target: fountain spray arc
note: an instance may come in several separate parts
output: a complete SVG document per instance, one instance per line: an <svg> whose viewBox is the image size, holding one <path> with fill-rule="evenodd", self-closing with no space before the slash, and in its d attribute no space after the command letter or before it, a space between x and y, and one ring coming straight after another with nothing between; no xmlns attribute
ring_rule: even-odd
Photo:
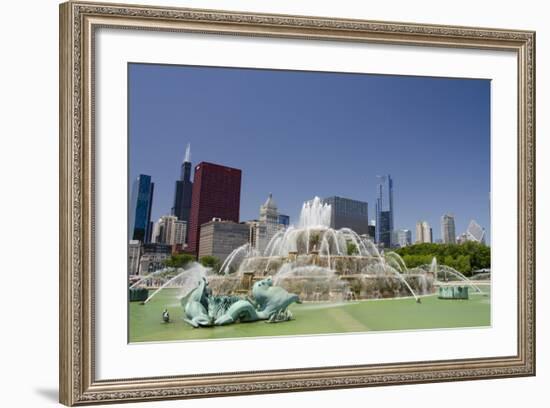
<svg viewBox="0 0 550 408"><path fill-rule="evenodd" d="M151 294L147 298L143 303L146 304L157 295L165 288L174 287L179 289L179 297L184 297L192 290L193 290L198 282L207 276L208 269L196 262L193 262L192 264L184 269L178 269L176 274L171 277Z"/></svg>

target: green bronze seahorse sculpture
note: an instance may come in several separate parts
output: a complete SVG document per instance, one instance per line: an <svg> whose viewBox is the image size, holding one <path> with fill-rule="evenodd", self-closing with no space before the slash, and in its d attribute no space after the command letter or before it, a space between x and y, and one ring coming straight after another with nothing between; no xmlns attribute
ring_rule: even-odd
<svg viewBox="0 0 550 408"><path fill-rule="evenodd" d="M182 300L186 317L185 321L194 327L203 327L225 325L237 322L249 322L263 320L270 322L290 321L293 317L287 307L294 302L301 303L297 295L288 293L284 288L274 286L271 277L257 282L253 286L252 293L253 299L245 299L235 296L213 296L208 288L206 279L201 280L186 301Z"/></svg>
<svg viewBox="0 0 550 408"><path fill-rule="evenodd" d="M208 297L210 296L210 292L208 288L206 279L202 278L199 282L198 286L192 291L186 301L182 299L184 310L186 317L184 320L195 328L202 327L212 326L212 320L208 314Z"/></svg>
<svg viewBox="0 0 550 408"><path fill-rule="evenodd" d="M273 282L271 277L254 283L252 291L253 298L257 304L258 315L260 319L267 319L271 322L275 322L291 320L293 316L287 309L289 305L295 302L300 304L301 302L297 294L288 293L285 289L277 286L273 286Z"/></svg>

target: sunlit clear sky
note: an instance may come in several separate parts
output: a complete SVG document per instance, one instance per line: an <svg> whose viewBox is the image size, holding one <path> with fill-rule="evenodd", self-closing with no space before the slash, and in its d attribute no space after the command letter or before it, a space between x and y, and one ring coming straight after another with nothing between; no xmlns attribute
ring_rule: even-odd
<svg viewBox="0 0 550 408"><path fill-rule="evenodd" d="M323 197L335 195L367 201L369 205L369 219L375 219L376 175L391 174L394 181L394 225L396 229L407 228L414 232L417 220L427 220L433 228L434 239L440 238L440 217L447 212L454 214L457 235L465 230L471 218L490 231L490 80L435 78L179 66L138 64L129 64L129 128L130 180L141 174L151 175L155 184L153 219L169 213L173 202L174 183L179 174L187 143L191 144L192 165L207 161L238 168L243 170L240 219L245 220L258 218L259 207L271 191L280 211L291 216L291 223L296 222L302 203L316 195Z"/></svg>

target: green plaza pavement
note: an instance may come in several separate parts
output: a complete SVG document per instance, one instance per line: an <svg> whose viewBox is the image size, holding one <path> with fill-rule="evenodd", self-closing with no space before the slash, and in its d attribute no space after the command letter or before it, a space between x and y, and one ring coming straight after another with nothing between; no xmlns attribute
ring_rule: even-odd
<svg viewBox="0 0 550 408"><path fill-rule="evenodd" d="M177 295L177 289L166 289L160 292L145 305L138 302L131 302L129 309L129 341L134 342L190 340L299 335L377 331L477 327L490 326L491 322L490 285L483 285L484 294L472 293L469 300L448 300L438 299L436 295L425 296L421 298L421 303L416 303L415 298L400 298L339 303L312 303L294 304L289 307L294 316L294 320L278 323L267 323L263 321L205 328L193 328L183 321L184 313ZM170 315L170 323L162 322L162 312L166 308Z"/></svg>

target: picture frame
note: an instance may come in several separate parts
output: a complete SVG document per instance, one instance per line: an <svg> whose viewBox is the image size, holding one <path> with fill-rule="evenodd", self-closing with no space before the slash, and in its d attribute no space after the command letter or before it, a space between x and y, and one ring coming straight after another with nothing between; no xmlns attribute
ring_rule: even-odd
<svg viewBox="0 0 550 408"><path fill-rule="evenodd" d="M535 49L535 33L530 31L355 20L132 5L71 2L60 4L60 300L60 394L60 402L69 406L95 403L124 402L237 395L465 380L514 377L535 375ZM322 41L344 44L372 44L391 47L430 47L458 53L463 50L511 52L516 60L517 122L516 136L517 162L517 197L512 198L517 206L517 264L508 266L517 281L517 298L516 353L469 358L440 359L367 364L363 363L295 368L262 369L168 375L152 374L138 377L98 378L96 330L99 323L96 312L99 297L96 289L97 269L96 193L103 187L96 181L97 157L96 88L96 33L103 28L127 32L138 31L143 35L150 33L175 33L292 40L309 42ZM114 138L126 136L114 134Z"/></svg>

